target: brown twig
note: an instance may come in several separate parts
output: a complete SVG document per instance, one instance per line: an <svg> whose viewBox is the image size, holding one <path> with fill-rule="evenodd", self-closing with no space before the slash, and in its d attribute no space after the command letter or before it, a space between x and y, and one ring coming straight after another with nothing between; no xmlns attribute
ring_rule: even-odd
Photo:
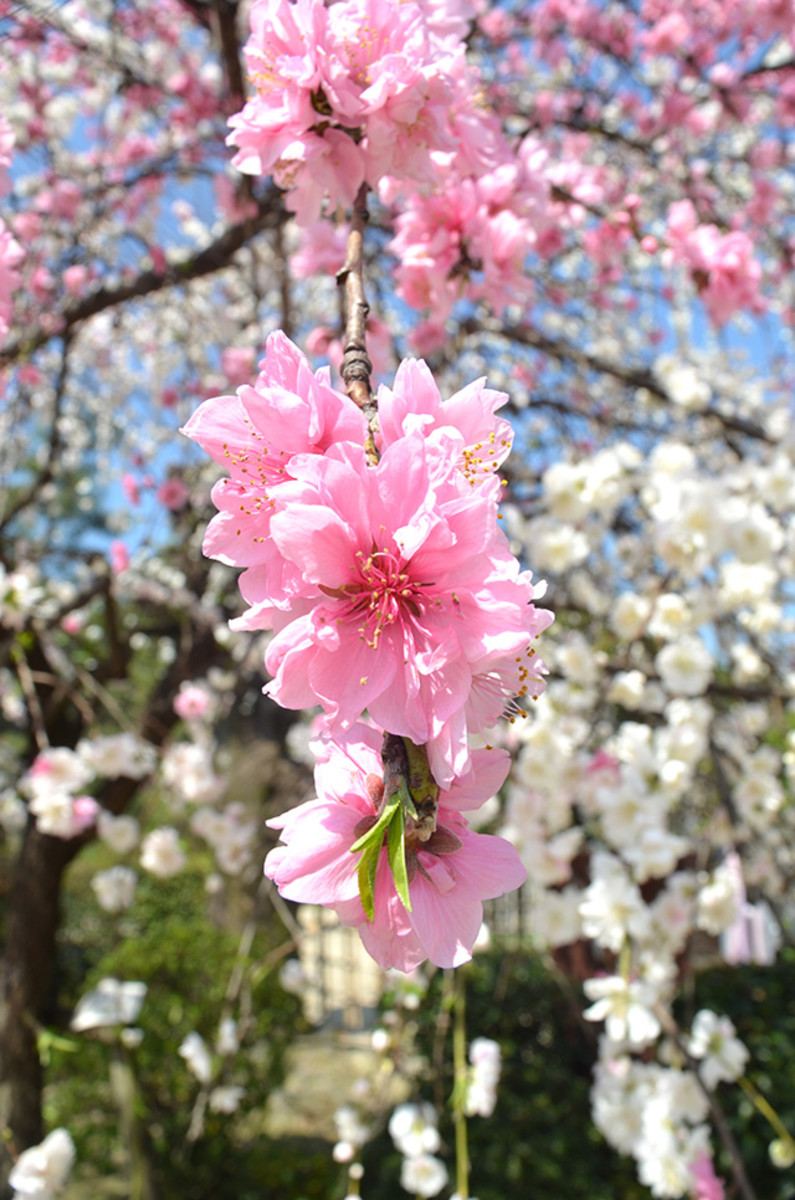
<svg viewBox="0 0 795 1200"><path fill-rule="evenodd" d="M344 289L345 311L345 341L341 373L347 393L367 418L369 429L366 445L367 456L374 465L379 459L373 438L378 428L376 403L371 386L372 364L366 349L366 324L369 308L364 292L363 261L364 229L369 219L367 204L367 184L363 183L359 189L353 207L351 226L347 242L345 263L336 276L338 285Z"/></svg>
<svg viewBox="0 0 795 1200"><path fill-rule="evenodd" d="M154 268L144 269L133 280L100 286L77 301L68 303L56 317L55 328L53 323L35 325L0 349L0 368L27 357L55 336L63 336L77 325L102 311L117 307L131 299L141 298L206 276L229 266L235 253L248 243L257 233L273 228L284 219L279 190L274 186L256 200L258 212L229 227L216 240L199 252L190 254L160 270Z"/></svg>
<svg viewBox="0 0 795 1200"><path fill-rule="evenodd" d="M44 716L30 668L23 650L18 644L12 648L11 656L15 666L17 675L26 703L30 720L31 729L39 752L48 749L50 744L47 732Z"/></svg>

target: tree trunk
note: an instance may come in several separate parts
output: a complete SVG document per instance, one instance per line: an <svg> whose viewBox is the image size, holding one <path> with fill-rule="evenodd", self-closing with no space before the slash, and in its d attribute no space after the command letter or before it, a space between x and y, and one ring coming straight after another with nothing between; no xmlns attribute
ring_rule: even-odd
<svg viewBox="0 0 795 1200"><path fill-rule="evenodd" d="M42 1023L52 979L59 914L60 884L64 869L78 850L78 845L39 833L32 821L27 830L7 900L5 953L0 965L0 1196L11 1195L6 1182L13 1162L22 1150L39 1142L43 1136L41 1106L42 1071L37 1048L37 1027Z"/></svg>

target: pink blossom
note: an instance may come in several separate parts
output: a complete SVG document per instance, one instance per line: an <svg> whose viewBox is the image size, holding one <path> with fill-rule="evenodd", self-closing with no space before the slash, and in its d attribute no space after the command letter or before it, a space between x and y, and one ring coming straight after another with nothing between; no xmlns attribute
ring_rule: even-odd
<svg viewBox="0 0 795 1200"><path fill-rule="evenodd" d="M463 44L440 34L437 21L413 0L345 0L327 7L319 0L256 0L251 11L251 36L245 48L249 75L257 90L241 112L230 119L230 142L239 148L233 162L245 174L270 174L288 192L287 203L302 226L316 221L326 194L333 205L350 204L364 179L374 188L388 174L432 185L438 183L438 155L443 154L481 172L506 154L496 120L472 104L481 81L467 64Z"/></svg>
<svg viewBox="0 0 795 1200"><path fill-rule="evenodd" d="M204 687L194 684L183 684L174 701L174 710L179 717L184 720L200 720L206 713L210 704L210 696Z"/></svg>
<svg viewBox="0 0 795 1200"><path fill-rule="evenodd" d="M672 11L667 13L650 28L642 34L641 39L647 51L651 54L674 54L680 51L691 36L691 26L684 14L677 11Z"/></svg>
<svg viewBox="0 0 795 1200"><path fill-rule="evenodd" d="M179 477L172 477L161 483L156 492L156 498L161 504L172 512L178 512L185 507L189 499L189 490Z"/></svg>
<svg viewBox="0 0 795 1200"><path fill-rule="evenodd" d="M97 800L90 796L82 795L74 799L72 814L72 836L76 836L93 825L100 810Z"/></svg>
<svg viewBox="0 0 795 1200"><path fill-rule="evenodd" d="M696 1189L693 1194L693 1200L724 1200L725 1194L723 1181L715 1174L714 1165L711 1158L707 1154L702 1152L690 1167Z"/></svg>
<svg viewBox="0 0 795 1200"><path fill-rule="evenodd" d="M435 777L442 785L469 769L468 733L494 724L508 701L541 691L543 664L534 661L532 641L552 618L530 602L542 592L518 566L495 520L501 484L495 474L511 447L511 428L493 412L506 398L477 380L444 402L425 363L412 360L400 364L393 389L379 388L381 462L373 468L364 457L364 418L348 398L328 387L323 374L313 375L303 355L281 334L274 334L255 387L205 402L185 428L216 460L229 465L233 477L215 486L212 496L219 511L206 532L205 553L246 568L239 585L251 609L236 623L243 628L274 628L265 664L274 677L267 690L284 707L301 708L319 703L337 727L346 727L368 709L373 719L420 744L427 744Z"/></svg>
<svg viewBox="0 0 795 1200"><path fill-rule="evenodd" d="M75 264L65 269L62 276L65 290L70 296L77 297L83 294L87 284L90 280L90 272L88 268L81 264Z"/></svg>
<svg viewBox="0 0 795 1200"><path fill-rule="evenodd" d="M411 332L409 340L412 347L423 357L430 354L444 346L448 339L448 333L444 324L438 321L426 320L418 323Z"/></svg>
<svg viewBox="0 0 795 1200"><path fill-rule="evenodd" d="M229 142L239 148L232 163L247 174L268 173L286 149L317 121L318 112L312 103L321 82L319 52L326 39L327 12L321 0L275 0L255 0L250 12L251 35L244 49L248 74L257 90L242 111L231 118Z"/></svg>
<svg viewBox="0 0 795 1200"><path fill-rule="evenodd" d="M21 277L18 270L24 257L23 250L13 237L4 222L0 219L0 338L4 337L10 327L13 311L12 293L21 285Z"/></svg>
<svg viewBox="0 0 795 1200"><path fill-rule="evenodd" d="M129 567L130 559L129 552L123 541L115 540L110 544L109 554L111 566L114 574L120 574Z"/></svg>
<svg viewBox="0 0 795 1200"><path fill-rule="evenodd" d="M288 192L285 205L293 212L299 225L308 225L318 219L324 197L328 194L336 204L351 205L365 176L362 150L348 135L330 128L321 136L309 132L288 144L274 165L273 176L277 184Z"/></svg>
<svg viewBox="0 0 795 1200"><path fill-rule="evenodd" d="M701 293L701 297L715 325L722 325L736 312L744 308L759 312L764 306L759 290L762 273L760 265L754 256L754 246L747 234L741 231L736 231L710 239L709 251L705 255L708 272L707 284Z"/></svg>
<svg viewBox="0 0 795 1200"><path fill-rule="evenodd" d="M762 273L760 265L754 255L754 246L747 233L737 230L724 234L714 225L701 225L691 200L682 200L671 205L668 213L669 261L684 263L688 266L710 317L716 325L722 325L736 312L744 308L757 312L762 310L763 300L759 290Z"/></svg>
<svg viewBox="0 0 795 1200"><path fill-rule="evenodd" d="M476 16L483 8L483 0L476 2L472 0L419 0L420 6L423 10L431 35L440 41L454 44L465 39Z"/></svg>
<svg viewBox="0 0 795 1200"><path fill-rule="evenodd" d="M506 420L495 417L495 410L507 402L508 395L485 387L485 377L471 383L444 401L430 370L422 360L406 359L399 365L392 390L384 385L378 388L379 421L382 446L388 446L404 436L420 430L425 438L438 430L449 429L452 437L461 439L463 446L458 464L460 471L471 485L479 484L496 473L510 452L513 439L513 430Z"/></svg>
<svg viewBox="0 0 795 1200"><path fill-rule="evenodd" d="M122 476L121 483L122 488L129 504L136 506L140 504L140 485L138 477L130 473L126 473Z"/></svg>
<svg viewBox="0 0 795 1200"><path fill-rule="evenodd" d="M35 205L41 212L49 212L52 216L73 222L77 214L80 204L83 199L83 193L79 184L69 179L62 179L57 181L51 190L42 194L36 198ZM45 197L47 201L46 205L41 202Z"/></svg>
<svg viewBox="0 0 795 1200"><path fill-rule="evenodd" d="M262 606L261 619L267 621L267 605L262 605L262 593L265 579L277 605L284 607L290 595L300 595L304 589L300 568L286 562L268 537L272 515L280 509L277 486L290 480L289 466L294 455L321 454L336 441L364 442L366 423L360 411L347 396L330 388L328 369L313 373L306 356L280 331L269 336L255 385L239 388L236 396L220 396L205 401L182 430L196 441L215 461L229 469L232 478L221 480L213 490L213 500L220 511L208 528L204 544L205 554L231 564L249 568L240 579L243 597Z"/></svg>
<svg viewBox="0 0 795 1200"><path fill-rule="evenodd" d="M353 843L374 822L383 793L380 734L369 726L354 724L344 741L326 740L321 746L315 778L318 797L267 823L280 830L283 843L268 854L264 873L275 881L283 897L305 903L319 903L333 908L345 924L356 926L368 951L382 967L410 971L426 959L447 968L468 961L483 918L482 902L522 885L527 875L513 846L503 839L471 833L461 812L479 807L502 785L509 767L507 756L497 751L477 751L476 783L457 784L440 793L436 832L424 843L407 833L407 862L412 910L407 911L398 897L383 848L376 877L374 920L369 922L359 899L356 858L349 851Z"/></svg>
<svg viewBox="0 0 795 1200"><path fill-rule="evenodd" d="M334 275L343 265L346 252L347 231L344 226L336 226L327 220L321 220L300 230L301 237L299 249L290 256L290 264L293 275L299 279L309 278L317 274L327 274Z"/></svg>
<svg viewBox="0 0 795 1200"><path fill-rule="evenodd" d="M257 573L243 593L254 605L243 627L273 626L277 631L267 650L266 666L275 678L265 689L284 707L301 708L319 703L338 728L357 720L365 709L385 728L427 746L434 776L443 785L469 769L468 731L496 722L508 698L541 691L540 669L531 664L533 639L551 620L551 614L535 609L529 573L522 573L495 521L485 484L472 489L457 468L465 446L445 426L426 438L405 436L387 446L377 468L369 466L360 447L340 444L321 456L292 460L290 472L303 483L270 521L270 537L280 555L300 573L303 585L298 597Z"/></svg>
<svg viewBox="0 0 795 1200"><path fill-rule="evenodd" d="M254 374L255 352L254 347L231 347L222 350L221 361L222 369L232 387L237 387L249 382Z"/></svg>
<svg viewBox="0 0 795 1200"><path fill-rule="evenodd" d="M11 189L11 181L7 169L11 162L15 139L13 131L4 115L0 115L0 196L7 194Z"/></svg>

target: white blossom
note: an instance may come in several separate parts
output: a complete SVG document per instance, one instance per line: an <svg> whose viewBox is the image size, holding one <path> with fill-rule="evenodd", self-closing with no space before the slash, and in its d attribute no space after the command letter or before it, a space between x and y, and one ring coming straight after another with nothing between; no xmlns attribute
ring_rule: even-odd
<svg viewBox="0 0 795 1200"><path fill-rule="evenodd" d="M429 1103L406 1103L400 1105L393 1111L388 1124L389 1133L399 1151L409 1157L431 1154L438 1150L441 1143L436 1123L436 1112Z"/></svg>
<svg viewBox="0 0 795 1200"><path fill-rule="evenodd" d="M449 1179L447 1168L443 1162L429 1154L425 1153L403 1159L400 1181L402 1187L411 1194L420 1197L432 1197L436 1195L445 1187Z"/></svg>
<svg viewBox="0 0 795 1200"><path fill-rule="evenodd" d="M736 1036L735 1026L727 1016L719 1016L710 1010L702 1009L695 1016L687 1046L691 1055L700 1060L699 1072L706 1086L713 1090L720 1081L734 1081L742 1075L749 1057L748 1049Z"/></svg>
<svg viewBox="0 0 795 1200"><path fill-rule="evenodd" d="M106 870L96 873L90 881L101 909L109 913L117 913L125 910L131 906L134 900L138 876L134 870L123 865L117 865Z"/></svg>
<svg viewBox="0 0 795 1200"><path fill-rule="evenodd" d="M211 1055L201 1035L192 1030L183 1040L178 1051L185 1061L190 1071L201 1084L205 1085L209 1083L213 1072Z"/></svg>
<svg viewBox="0 0 795 1200"><path fill-rule="evenodd" d="M165 826L151 831L143 840L141 848L140 863L143 869L161 878L168 878L179 874L187 863L187 857L179 842L179 834L173 827Z"/></svg>
<svg viewBox="0 0 795 1200"><path fill-rule="evenodd" d="M64 1128L58 1128L50 1133L41 1143L22 1152L10 1172L9 1183L19 1195L21 1200L47 1200L60 1194L71 1170L75 1159L75 1148L70 1134Z"/></svg>

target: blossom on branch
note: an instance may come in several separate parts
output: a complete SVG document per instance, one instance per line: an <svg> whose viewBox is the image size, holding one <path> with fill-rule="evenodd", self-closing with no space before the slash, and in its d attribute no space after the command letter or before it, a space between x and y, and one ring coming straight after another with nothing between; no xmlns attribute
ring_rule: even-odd
<svg viewBox="0 0 795 1200"><path fill-rule="evenodd" d="M231 117L229 142L238 148L233 162L243 173L269 175L289 193L287 202L302 225L317 220L325 193L333 204L351 204L362 181L373 187L389 175L431 186L438 177L438 155L482 169L503 159L506 152L497 124L474 104L480 78L467 64L457 24L443 29L434 14L412 0L396 5L390 0L345 0L327 8L321 0L256 0L251 11L251 35L245 49L249 79L255 90L241 112Z"/></svg>
<svg viewBox="0 0 795 1200"><path fill-rule="evenodd" d="M205 402L184 429L220 463L228 464L233 477L216 485L212 497L221 511L207 530L205 553L245 568L240 591L251 606L237 627L275 630L265 661L274 678L266 690L285 708L321 705L336 730L346 729L366 711L384 728L427 747L433 776L442 787L470 769L469 732L485 732L510 704L542 691L544 667L531 644L553 617L532 603L544 590L522 571L496 521L500 484L495 473L511 447L510 427L493 413L504 397L477 381L444 402L424 362L402 362L393 389L379 389L381 462L371 467L364 453L365 420L351 399L329 387L325 373L313 374L301 352L281 333L271 335L256 386Z"/></svg>
<svg viewBox="0 0 795 1200"><path fill-rule="evenodd" d="M424 842L407 830L406 842L411 911L402 904L388 867L386 846L381 848L376 881L374 919L369 922L360 900L355 861L350 848L375 822L383 795L381 735L369 725L357 724L340 741L326 737L318 747L322 756L315 770L317 798L267 822L279 831L283 842L266 857L265 874L275 881L283 897L300 902L322 904L334 909L344 924L356 926L367 950L382 967L409 971L428 958L438 966L453 967L469 960L483 917L482 901L499 896L521 885L527 876L515 849L502 838L472 833L461 813L479 808L502 785L509 766L507 756L497 751L476 750L473 778L440 792L436 831Z"/></svg>

